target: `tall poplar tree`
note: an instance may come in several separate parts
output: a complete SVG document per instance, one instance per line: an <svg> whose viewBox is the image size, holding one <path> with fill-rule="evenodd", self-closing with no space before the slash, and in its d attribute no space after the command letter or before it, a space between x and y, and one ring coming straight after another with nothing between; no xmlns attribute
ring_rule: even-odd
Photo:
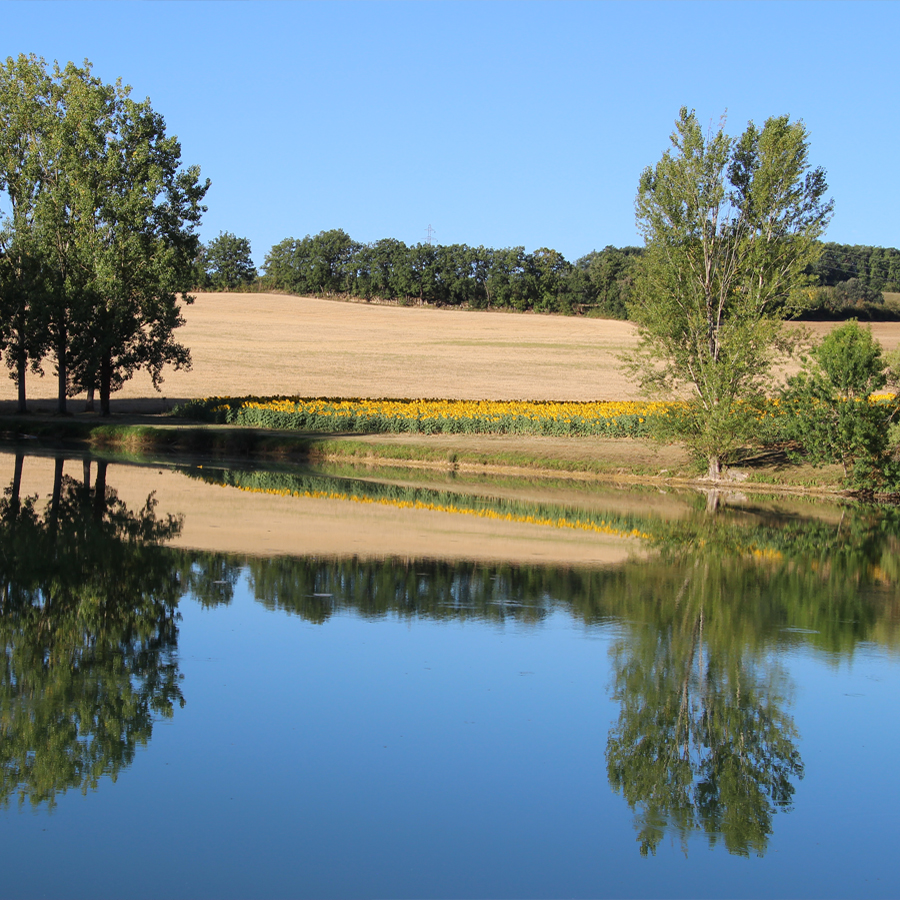
<svg viewBox="0 0 900 900"><path fill-rule="evenodd" d="M72 336L81 334L94 317L92 289L95 263L94 217L102 186L102 172L108 134L113 129L117 90L91 75L91 66L78 67L70 62L62 69L55 63L50 78L49 111L38 147L42 183L37 199L36 221L41 255L46 273L46 302L50 349L55 359L58 394L58 412L64 415L71 381Z"/></svg>
<svg viewBox="0 0 900 900"><path fill-rule="evenodd" d="M787 116L769 118L760 130L751 122L739 139L730 138L721 127L706 134L693 111L682 108L671 138L672 148L641 175L636 202L636 220L647 246L628 316L638 324L641 343L629 363L645 387L690 395L688 410L679 423L683 438L708 464L709 477L718 479L723 459L751 433L753 402L767 386L774 361L791 349L780 320L799 310L807 299L801 289L810 282L806 272L821 251L818 241L830 220L833 204L823 198L827 189L824 170L810 167L807 130L801 121L791 122Z"/></svg>
<svg viewBox="0 0 900 900"><path fill-rule="evenodd" d="M194 261L200 241L194 230L205 208L200 204L209 184L200 182L198 167L180 168L180 142L166 134L164 118L153 110L148 99L139 103L130 98L128 88L117 87L117 97L100 162L87 237L92 274L88 288L90 316L74 342L69 391L98 389L102 413L108 416L110 395L139 369L148 371L155 388L160 386L163 366L190 367L190 351L174 339L174 332L183 322L177 296L192 286Z"/></svg>

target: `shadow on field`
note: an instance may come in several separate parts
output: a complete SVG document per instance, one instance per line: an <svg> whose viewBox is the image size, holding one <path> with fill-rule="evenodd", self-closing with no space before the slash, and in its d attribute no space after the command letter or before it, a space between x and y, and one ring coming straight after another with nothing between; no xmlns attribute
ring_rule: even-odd
<svg viewBox="0 0 900 900"><path fill-rule="evenodd" d="M174 398L159 396L134 398L110 398L110 416L135 415L158 415L170 412L176 405L186 402L190 398ZM93 412L86 411L86 399L82 396L67 399L67 415L78 417L92 417L101 418L99 397L95 399ZM27 401L28 413L47 415L55 415L57 408L57 400L41 398ZM0 415L7 416L17 415L17 400L0 400Z"/></svg>

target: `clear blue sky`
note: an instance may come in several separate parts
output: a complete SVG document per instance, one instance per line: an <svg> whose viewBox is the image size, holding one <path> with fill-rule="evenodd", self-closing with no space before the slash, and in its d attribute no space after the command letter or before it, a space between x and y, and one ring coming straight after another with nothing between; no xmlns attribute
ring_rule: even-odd
<svg viewBox="0 0 900 900"><path fill-rule="evenodd" d="M893 2L518 3L514 2L192 2L106 3L4 2L2 8L1 56L32 52L59 62L92 60L96 74L109 82L120 76L165 116L169 132L180 136L185 163L197 163L212 181L201 235L205 241L226 230L250 239L257 264L277 241L339 227L361 242L392 236L412 244L424 240L430 223L436 242L555 248L572 260L596 248L638 243L632 205L640 171L660 158L681 105L716 123L727 108L729 134L779 113L804 120L811 134L811 161L826 168L836 210L828 240L900 247L900 190L896 164L900 139L897 54L900 4Z"/></svg>

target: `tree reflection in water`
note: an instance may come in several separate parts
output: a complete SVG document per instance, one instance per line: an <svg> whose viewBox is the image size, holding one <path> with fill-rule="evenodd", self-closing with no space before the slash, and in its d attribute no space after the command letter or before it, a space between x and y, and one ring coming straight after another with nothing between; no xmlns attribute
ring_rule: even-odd
<svg viewBox="0 0 900 900"><path fill-rule="evenodd" d="M561 611L588 627L614 625L611 690L620 710L605 747L609 782L634 810L640 849L648 855L672 832L684 846L697 833L737 854L765 853L776 811L789 808L803 770L794 723L788 713L791 685L777 661L778 648L798 642L844 659L864 640L896 648L900 613L900 513L855 508L833 518L726 509L670 521L633 512L619 515L504 500L368 483L303 476L298 483L256 475L247 488L311 496L335 493L466 510L487 510L542 522L580 519L624 533L644 533L659 552L613 569L413 559L261 557L163 547L182 527L178 519L156 515L152 494L141 509L129 510L106 483L106 465L86 462L81 481L63 476L63 460L56 460L51 501L42 509L33 497L21 498L22 456L0 506L0 713L0 800L52 804L67 788L92 789L105 774L115 778L149 739L155 720L182 704L176 655L178 599L187 595L208 608L230 603L241 581L265 608L321 624L340 611L357 616L539 624Z"/></svg>
<svg viewBox="0 0 900 900"><path fill-rule="evenodd" d="M791 685L773 650L803 631L805 640L832 653L852 653L858 641L875 639L897 644L897 511L859 507L847 510L837 521L719 509L715 515L690 518L658 527L654 537L661 558L642 567L625 567L615 608L630 625L612 648L613 696L621 705L619 717L609 735L606 757L610 785L622 794L634 812L641 853L653 853L668 830L678 836L686 853L690 833L705 833L711 846L721 839L732 854L765 853L775 811L789 809L803 768L793 719L786 713Z"/></svg>
<svg viewBox="0 0 900 900"><path fill-rule="evenodd" d="M115 777L132 761L137 746L148 743L156 716L172 716L175 704L183 705L176 656L176 609L181 590L177 572L158 544L181 531L180 519L156 516L152 494L142 509L130 510L106 484L106 463L99 461L93 487L90 483L91 462L85 462L82 483L63 475L63 458L56 459L51 501L39 512L36 497L19 497L23 459L17 455L13 479L0 503L0 640L5 650L0 665L0 802L5 806L14 794L20 803L55 805L57 795L77 786L82 792L96 788L101 776Z"/></svg>
<svg viewBox="0 0 900 900"><path fill-rule="evenodd" d="M711 845L720 841L735 855L764 854L776 811L789 809L803 771L797 731L789 712L790 682L777 660L777 647L800 641L834 654L851 654L861 640L897 644L899 561L897 512L860 507L846 508L835 521L812 507L808 516L751 507L728 509L717 495L693 516L670 521L637 513L613 514L389 484L324 475L206 470L187 474L249 490L301 496L339 496L460 511L494 510L527 521L588 521L629 533L640 532L660 553L613 570L483 564L463 561L261 558L245 560L250 587L259 602L321 624L341 608L362 615L539 622L561 607L588 625L621 622L625 628L612 647L612 689L621 711L608 739L606 758L609 782L633 808L641 853L654 853L667 831L677 835L686 851L691 834L705 834ZM213 566L219 584L228 584L222 559ZM201 583L195 591L203 603L210 600Z"/></svg>
<svg viewBox="0 0 900 900"><path fill-rule="evenodd" d="M657 604L643 604L641 611L653 618L628 629L628 635L613 644L613 698L621 704L619 719L609 735L606 756L609 781L635 811L641 853L654 852L668 829L676 832L686 853L688 838L693 831L705 831L711 846L721 838L730 852L741 855L764 854L775 810L789 808L794 792L793 779L802 777L803 765L795 742L798 736L791 718L784 712L789 682L777 662L769 655L749 650L731 616L729 587L742 578L746 564L704 553L680 568L681 584L672 583L672 593L657 595Z"/></svg>

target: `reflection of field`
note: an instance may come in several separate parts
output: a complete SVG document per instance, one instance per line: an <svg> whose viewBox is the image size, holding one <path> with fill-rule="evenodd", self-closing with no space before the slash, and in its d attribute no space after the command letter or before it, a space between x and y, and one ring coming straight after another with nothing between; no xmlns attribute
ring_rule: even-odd
<svg viewBox="0 0 900 900"><path fill-rule="evenodd" d="M254 493L303 499L339 500L362 504L375 504L405 510L421 510L458 515L469 515L501 522L511 522L555 528L585 531L613 537L646 539L652 536L644 530L646 518L565 506L553 503L465 493L446 488L440 489L336 477L331 475L231 469L218 471L198 467L185 471L186 475L208 483Z"/></svg>
<svg viewBox="0 0 900 900"><path fill-rule="evenodd" d="M362 504L345 499L300 498L242 491L202 482L172 471L111 463L106 482L130 508L141 508L152 490L158 503L157 513L184 514L184 529L174 545L197 549L264 556L286 554L341 556L491 560L596 565L620 563L641 550L637 539L568 528L554 528L518 521L506 521L422 508L403 508L380 504ZM52 490L54 465L51 458L28 456L23 463L22 494L38 494L44 503ZM0 454L0 487L12 481L13 455ZM83 471L81 461L67 460L64 473L80 481Z"/></svg>
<svg viewBox="0 0 900 900"><path fill-rule="evenodd" d="M171 469L106 462L104 482L129 509L140 510L152 492L158 517L175 516L184 526L171 543L184 548L253 556L312 555L338 557L507 561L511 563L610 565L659 549L681 553L715 545L721 553L779 567L799 553L812 560L812 571L831 571L843 553L848 535L855 535L848 546L864 544L874 522L864 509L844 522L847 510L793 497L750 500L738 494L724 496L722 510L715 522L701 512L706 499L695 492L662 494L650 489L629 490L596 484L539 483L509 478L465 479L383 470L363 479L351 466L332 470L283 467L274 470L223 468L207 463ZM54 483L54 459L43 456L24 456L20 495L38 497L38 513L50 502ZM893 544L876 550L866 562L864 577L888 584L898 577ZM99 463L68 459L62 473L77 485L90 476L92 487L100 476ZM14 455L0 452L0 488L12 483Z"/></svg>

